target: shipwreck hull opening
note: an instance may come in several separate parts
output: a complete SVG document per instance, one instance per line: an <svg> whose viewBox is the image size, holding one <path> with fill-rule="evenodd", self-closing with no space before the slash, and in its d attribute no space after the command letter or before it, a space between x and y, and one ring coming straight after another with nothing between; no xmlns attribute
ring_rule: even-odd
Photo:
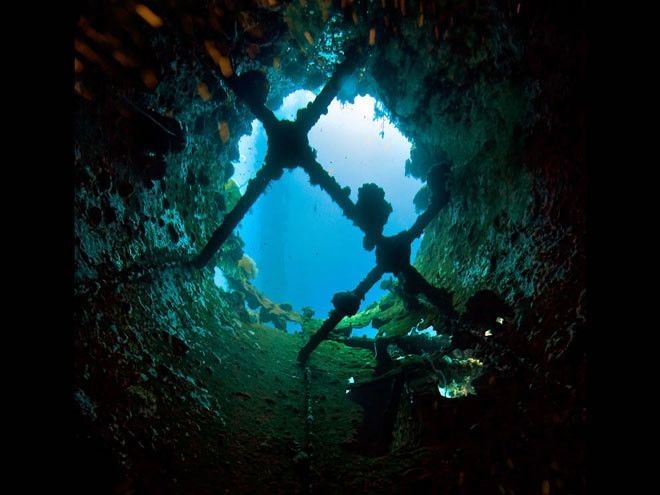
<svg viewBox="0 0 660 495"><path fill-rule="evenodd" d="M529 493L586 493L584 427L586 423L586 203L584 77L584 7L568 2L532 5L514 2L388 1L378 2L177 2L82 2L75 37L74 230L75 234L74 405L79 488L90 493ZM364 103L369 95L375 102L385 144L410 142L395 176L367 168L394 151L380 148L378 158L357 158L367 143L349 117L324 151L313 125L332 115L335 101ZM292 92L311 91L299 108L277 111ZM264 156L246 166L245 135ZM304 187L319 193L311 204L292 200ZM331 163L346 144L346 163ZM269 136L255 134L255 117ZM337 221L352 232L332 228Z"/></svg>

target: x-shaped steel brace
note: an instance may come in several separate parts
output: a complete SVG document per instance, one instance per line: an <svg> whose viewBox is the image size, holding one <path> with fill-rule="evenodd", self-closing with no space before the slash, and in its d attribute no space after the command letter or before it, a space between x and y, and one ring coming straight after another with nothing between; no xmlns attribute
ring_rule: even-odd
<svg viewBox="0 0 660 495"><path fill-rule="evenodd" d="M193 263L199 269L207 265L211 258L226 240L247 212L265 190L271 181L281 177L285 168L292 169L301 165L305 170L316 167L324 172L321 166L315 162L315 153L309 144L307 134L323 114L327 112L327 107L338 92L343 78L350 74L361 58L356 51L350 51L347 55L345 61L338 66L333 75L316 98L306 108L299 110L295 121L278 120L270 109L242 90L237 75L225 79L226 83L247 106L264 127L268 141L268 149L264 164L247 186L245 194L241 197L233 209L225 217L222 223L213 233L206 245ZM345 192L338 203L345 212L350 211L353 205ZM341 190L335 180L331 179L332 185L327 180L323 182L335 192Z"/></svg>
<svg viewBox="0 0 660 495"><path fill-rule="evenodd" d="M285 169L292 169L299 166L309 175L311 184L320 186L343 211L344 215L368 235L372 249L375 245L377 264L357 286L354 290L335 294L332 301L334 308L319 329L299 352L297 361L304 363L315 349L329 334L344 317L356 314L365 295L385 273L392 273L403 280L403 289L412 294L423 294L444 314L451 317L455 316L451 294L445 290L434 287L410 264L411 242L422 234L423 230L445 204L447 197L440 190L437 174L433 181L428 180L432 195L431 203L410 228L394 236L383 236L381 227L374 232L358 206L350 198L350 189L341 187L316 160L316 154L309 144L308 133L327 109L332 100L338 93L343 79L350 74L359 63L363 55L356 48L347 52L345 60L338 65L333 75L316 98L305 108L298 111L295 121L279 120L262 102L242 89L236 75L224 80L263 125L268 139L268 149L264 164L247 186L246 191L213 234L193 263L198 268L203 268L226 240L244 216L271 182L281 177Z"/></svg>

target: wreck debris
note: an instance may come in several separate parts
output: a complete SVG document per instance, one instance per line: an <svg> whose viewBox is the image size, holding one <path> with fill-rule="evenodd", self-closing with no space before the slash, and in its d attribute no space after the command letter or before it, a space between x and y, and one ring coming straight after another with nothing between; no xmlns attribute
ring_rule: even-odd
<svg viewBox="0 0 660 495"><path fill-rule="evenodd" d="M372 269L353 291L335 294L332 300L334 308L328 317L316 333L312 335L307 343L298 353L298 361L304 363L315 349L330 333L336 326L342 318L356 314L365 295L374 284L379 280L383 273L381 269L377 266Z"/></svg>
<svg viewBox="0 0 660 495"><path fill-rule="evenodd" d="M202 251L193 263L198 268L203 268L233 231L243 217L258 198L265 190L271 180L280 178L284 168L291 168L301 165L307 170L304 164L313 161L313 153L307 141L307 133L325 111L339 89L340 79L352 69L356 62L355 58L347 57L346 61L342 63L316 99L306 108L298 112L298 116L295 122L278 120L254 92L247 91L241 85L240 79L232 73L227 77L225 82L248 107L258 120L263 124L269 139L269 146L266 162L253 179L248 183L245 194L241 197L235 207L228 213L223 222L213 234ZM347 206L346 202L352 203L346 194L343 206ZM338 188L338 184L330 178ZM322 166L315 164L322 170Z"/></svg>
<svg viewBox="0 0 660 495"><path fill-rule="evenodd" d="M261 322L276 321L289 321L301 324L305 316L294 311L290 305L285 303L279 304L273 302L262 294L246 279L241 279L241 287L246 296L246 300L249 306L253 309L260 308L260 318Z"/></svg>
<svg viewBox="0 0 660 495"><path fill-rule="evenodd" d="M281 177L284 170L300 166L309 176L311 184L320 186L342 210L345 216L365 233L364 246L368 251L376 248L377 264L354 290L335 294L332 300L334 307L329 316L298 354L298 361L303 363L344 317L356 314L365 295L384 273L391 273L404 278L403 289L413 294L423 294L450 318L455 316L450 293L432 286L410 265L410 245L415 238L419 237L426 226L446 203L448 198L443 179L447 167L434 167L428 174L428 184L432 195L429 207L418 218L411 228L391 237L383 236L383 228L393 208L384 198L384 191L375 184L366 184L360 187L357 204L350 199L350 189L341 187L336 181L315 159L315 154L309 145L307 135L337 94L343 79L354 70L362 59L365 52L354 46L347 50L345 60L339 64L333 74L319 94L307 107L298 111L295 121L278 120L265 105L268 88L267 84L256 84L266 79L262 74L247 73L237 77L232 70L223 70L223 57L212 42L206 41L205 45L208 53L220 67L226 83L264 126L268 139L268 150L264 164L247 186L246 191L213 234L193 263L196 268L205 267L271 181Z"/></svg>

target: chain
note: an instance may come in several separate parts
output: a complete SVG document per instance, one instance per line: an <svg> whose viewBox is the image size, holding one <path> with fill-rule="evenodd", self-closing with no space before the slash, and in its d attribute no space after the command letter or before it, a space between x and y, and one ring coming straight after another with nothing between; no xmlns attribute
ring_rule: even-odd
<svg viewBox="0 0 660 495"><path fill-rule="evenodd" d="M311 474L313 450L312 437L312 428L314 420L312 406L311 381L311 371L309 366L305 366L304 375L305 387L304 385L305 395L305 428L304 451L307 455L305 459L305 477L304 481L306 493L311 494L312 492L312 487Z"/></svg>

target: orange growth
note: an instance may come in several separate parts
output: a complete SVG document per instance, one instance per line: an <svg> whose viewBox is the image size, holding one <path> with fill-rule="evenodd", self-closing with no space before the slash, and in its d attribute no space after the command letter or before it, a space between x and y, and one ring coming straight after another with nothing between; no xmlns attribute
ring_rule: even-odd
<svg viewBox="0 0 660 495"><path fill-rule="evenodd" d="M145 69L147 70L142 71L142 80L146 87L153 90L158 84L158 80L154 71L150 69Z"/></svg>
<svg viewBox="0 0 660 495"><path fill-rule="evenodd" d="M160 28L163 24L162 19L150 9L146 6L142 4L137 4L135 8L136 13L152 27L155 28Z"/></svg>
<svg viewBox="0 0 660 495"><path fill-rule="evenodd" d="M222 121L218 126L219 134L222 142L225 143L229 140L230 134L228 124L226 121Z"/></svg>
<svg viewBox="0 0 660 495"><path fill-rule="evenodd" d="M209 91L208 87L204 82L200 82L197 87L197 91L199 95L202 99L204 102L211 100L212 96L210 91Z"/></svg>

